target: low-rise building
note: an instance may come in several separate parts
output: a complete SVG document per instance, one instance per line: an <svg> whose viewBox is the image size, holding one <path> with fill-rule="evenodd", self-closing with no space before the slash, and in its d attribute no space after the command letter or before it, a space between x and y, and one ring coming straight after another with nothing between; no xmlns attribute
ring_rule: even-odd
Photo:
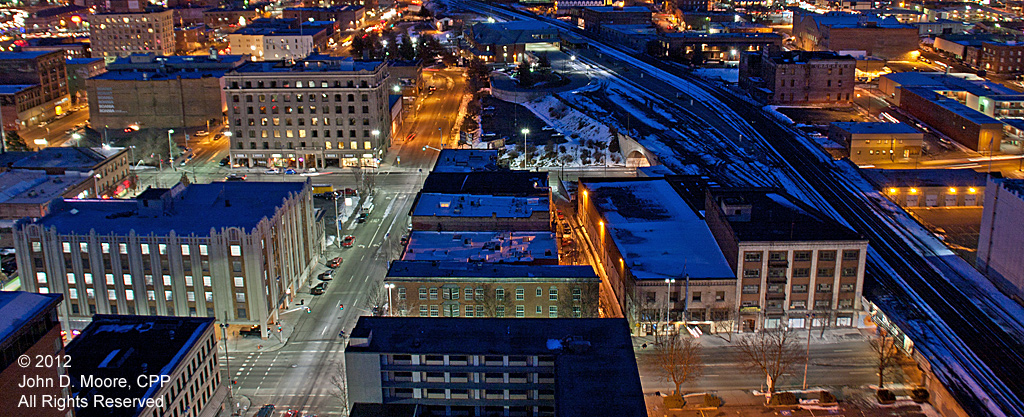
<svg viewBox="0 0 1024 417"><path fill-rule="evenodd" d="M177 54L187 55L191 52L199 50L203 48L206 29L201 25L194 25L192 26L175 28L174 32L175 40L175 50Z"/></svg>
<svg viewBox="0 0 1024 417"><path fill-rule="evenodd" d="M175 49L173 11L168 9L156 11L116 13L103 13L91 15L88 17L92 52L92 56L111 60L115 57L136 54L146 54L153 53L164 56L174 55Z"/></svg>
<svg viewBox="0 0 1024 417"><path fill-rule="evenodd" d="M547 172L538 172L515 170L501 170L499 171L465 172L450 172L436 171L429 174L421 188L421 192L426 193L451 194L490 195L497 196L536 197L550 197L549 177Z"/></svg>
<svg viewBox="0 0 1024 417"><path fill-rule="evenodd" d="M478 262L535 265L559 265L559 255L554 232L536 232L490 231L474 232L464 231L450 232L412 231L400 259L406 261L427 261Z"/></svg>
<svg viewBox="0 0 1024 417"><path fill-rule="evenodd" d="M918 57L918 28L899 22L896 18L845 12L831 12L820 14L796 8L793 15L793 35L799 48L806 51L829 51L861 57L870 56L890 60L912 60Z"/></svg>
<svg viewBox="0 0 1024 417"><path fill-rule="evenodd" d="M582 18L579 25L581 29L593 32L600 32L602 27L606 25L635 25L650 26L652 23L652 11L648 8L644 6L614 7L616 6L601 6L597 7L584 7L581 11Z"/></svg>
<svg viewBox="0 0 1024 417"><path fill-rule="evenodd" d="M89 174L81 172L73 172L52 175L40 170L15 170L0 173L0 189L4 190L0 197L0 247L6 248L15 247L13 232L15 222L23 218L41 218L50 212L51 204L55 199L92 197L93 179Z"/></svg>
<svg viewBox="0 0 1024 417"><path fill-rule="evenodd" d="M20 46L20 52L46 52L59 51L64 54L66 59L85 58L90 56L91 49L87 37L81 37L34 38L25 39L26 44Z"/></svg>
<svg viewBox="0 0 1024 417"><path fill-rule="evenodd" d="M622 417L641 417L647 415L628 323L621 319L454 319L364 316L359 318L345 349L348 402L417 404L426 409L423 414L485 415L493 412L506 415L546 415L555 417L612 415Z"/></svg>
<svg viewBox="0 0 1024 417"><path fill-rule="evenodd" d="M247 55L213 55L194 55L165 57L149 54L116 58L107 65L107 72L88 79L86 83L90 105L90 119L93 126L121 128L134 124L147 128L191 128L221 123L226 106L223 76L229 71L247 62Z"/></svg>
<svg viewBox="0 0 1024 417"><path fill-rule="evenodd" d="M87 98L87 91L86 80L106 72L105 60L101 58L76 58L66 60L66 69L68 81L68 87L69 93L73 102L77 103Z"/></svg>
<svg viewBox="0 0 1024 417"><path fill-rule="evenodd" d="M489 63L518 63L526 58L527 53L537 50L558 50L560 39L559 31L554 27L544 22L523 20L495 23L477 23L468 28L466 38L469 44L469 53Z"/></svg>
<svg viewBox="0 0 1024 417"><path fill-rule="evenodd" d="M13 292L1 291L0 296L0 317L4 318L0 327L0 349L4 359L0 364L0 408L7 410L17 410L26 415L45 417L64 417L69 415L69 410L42 403L43 398L70 398L70 393L65 385L55 383L24 386L22 381L56 381L68 373L64 361L58 360L32 362L35 366L26 366L16 359L20 357L37 358L65 358L64 344L62 340L62 327L57 314L57 307L62 300L60 294L39 294L27 292Z"/></svg>
<svg viewBox="0 0 1024 417"><path fill-rule="evenodd" d="M438 158L435 162L432 172L459 172L466 173L471 172L494 171L501 171L506 170L498 164L498 150L470 149L444 149L440 151Z"/></svg>
<svg viewBox="0 0 1024 417"><path fill-rule="evenodd" d="M855 86L856 60L852 57L825 51L812 52L804 51L762 51L761 53L751 52L744 52L740 59L739 84L759 100L771 104L803 104L848 105L852 104L852 94Z"/></svg>
<svg viewBox="0 0 1024 417"><path fill-rule="evenodd" d="M976 110L945 94L930 87L902 87L900 96L899 107L916 118L968 148L978 152L991 152L998 151L1004 137L1004 124L998 120Z"/></svg>
<svg viewBox="0 0 1024 417"><path fill-rule="evenodd" d="M245 27L248 23L258 19L269 17L268 3L264 2L258 3L250 3L244 6L226 6L205 10L203 18L204 24L207 28L214 29L225 29L230 31L239 28ZM240 53L250 53L244 51Z"/></svg>
<svg viewBox="0 0 1024 417"><path fill-rule="evenodd" d="M282 13L282 17L286 19L296 19L299 21L306 21L310 19L317 21L337 22L338 30L342 31L355 29L361 27L365 19L365 7L358 5L341 5L330 7L295 7L285 8Z"/></svg>
<svg viewBox="0 0 1024 417"><path fill-rule="evenodd" d="M828 137L838 143L845 144L850 159L854 164L865 165L880 163L893 163L906 162L917 159L920 155L923 142L923 133L911 126L903 123L859 122L835 122L830 124Z"/></svg>
<svg viewBox="0 0 1024 417"><path fill-rule="evenodd" d="M101 198L122 197L134 184L133 175L130 171L129 148L105 146L101 147L48 147L35 152L22 153L15 157L9 153L2 159L7 164L0 167L0 172L12 170L34 170L43 171L50 175L63 175L76 172L92 178L90 189L83 195L72 198Z"/></svg>
<svg viewBox="0 0 1024 417"><path fill-rule="evenodd" d="M517 265L487 262L393 261L385 278L385 286L394 285L388 294L393 297L390 308L401 316L440 317L514 317L519 318L598 317L600 281L590 265Z"/></svg>
<svg viewBox="0 0 1024 417"><path fill-rule="evenodd" d="M184 414L197 417L212 417L218 415L228 390L219 368L215 319L211 317L164 317L133 315L114 315L98 314L82 332L67 345L66 352L70 358L67 373L70 379L72 395L81 402L73 407L78 416L111 415L153 416L177 413L171 410L187 410ZM96 404L103 401L133 401L129 412L113 413ZM125 386L114 384L90 384L86 378L109 381L125 380L129 383ZM156 376L155 380L141 379Z"/></svg>
<svg viewBox="0 0 1024 417"><path fill-rule="evenodd" d="M339 22L323 21L301 21L297 19L260 19L251 23L246 27L227 35L232 53L242 53L252 55L256 61L300 60L320 51L325 51L336 42L335 38Z"/></svg>
<svg viewBox="0 0 1024 417"><path fill-rule="evenodd" d="M877 188L885 196L902 207L912 208L923 207L979 207L984 202L986 174L970 170L930 169L862 169L861 171Z"/></svg>
<svg viewBox="0 0 1024 417"><path fill-rule="evenodd" d="M550 197L527 197L507 196L420 192L411 212L413 230L434 231L551 231Z"/></svg>
<svg viewBox="0 0 1024 417"><path fill-rule="evenodd" d="M24 22L24 29L26 33L40 33L81 32L84 28L85 17L90 13L88 9L79 5L70 4L34 11Z"/></svg>
<svg viewBox="0 0 1024 417"><path fill-rule="evenodd" d="M1019 221L1024 210L1024 180L989 178L986 188L988 192L985 198L976 262L979 269L1004 291L1019 296L1024 295L1024 223Z"/></svg>
<svg viewBox="0 0 1024 417"><path fill-rule="evenodd" d="M658 36L661 51L665 56L694 62L719 61L734 61L739 60L742 53L749 52L760 52L777 50L781 45L783 36L773 33L717 33L713 34L700 32L676 32L674 33L663 33Z"/></svg>
<svg viewBox="0 0 1024 417"><path fill-rule="evenodd" d="M96 314L123 314L213 317L228 325L261 326L265 338L270 324L278 320L279 308L286 308L300 287L309 281L323 249L323 228L314 218L309 183L283 182L224 182L191 185L183 182L170 189L148 189L133 200L56 200L43 218L22 221L15 225L15 246L22 287L29 291L64 294L66 301L61 308L61 317L81 324Z"/></svg>
<svg viewBox="0 0 1024 417"><path fill-rule="evenodd" d="M0 83L0 93L3 99L0 103L5 129L15 130L37 125L67 111L70 102L64 54L60 51L37 51L35 52L0 52L0 74L4 75Z"/></svg>

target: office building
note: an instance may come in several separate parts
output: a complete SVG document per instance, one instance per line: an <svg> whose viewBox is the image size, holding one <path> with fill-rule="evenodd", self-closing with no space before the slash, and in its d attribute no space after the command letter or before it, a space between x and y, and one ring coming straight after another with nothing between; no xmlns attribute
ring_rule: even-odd
<svg viewBox="0 0 1024 417"><path fill-rule="evenodd" d="M363 317L357 322L345 351L349 403L419 404L426 415L511 416L602 416L639 417L647 415L628 323L621 319L480 319L381 317Z"/></svg>
<svg viewBox="0 0 1024 417"><path fill-rule="evenodd" d="M602 27L608 25L636 25L647 26L651 25L652 19L652 12L648 7L644 6L617 7L609 6L600 6L598 7L586 7L582 8L582 18L579 25L582 29L593 32L600 32Z"/></svg>
<svg viewBox="0 0 1024 417"><path fill-rule="evenodd" d="M389 308L401 315L428 317L512 317L519 318L598 317L600 280L589 265L519 265L483 262L393 261L384 284L394 284L395 288L389 292L391 304Z"/></svg>
<svg viewBox="0 0 1024 417"><path fill-rule="evenodd" d="M0 73L4 74L0 88L0 95L3 99L0 103L5 129L15 130L37 125L67 111L69 100L65 59L62 51L37 51L35 52L0 52Z"/></svg>
<svg viewBox="0 0 1024 417"><path fill-rule="evenodd" d="M991 280L1005 292L1019 296L1024 295L1024 231L1019 219L1024 209L1024 180L991 178L987 182L987 194L985 198L978 248L977 265L980 271L987 275Z"/></svg>
<svg viewBox="0 0 1024 417"><path fill-rule="evenodd" d="M148 12L106 13L102 13L89 16L90 39L93 57L103 57L110 61L115 57L136 54L147 54L151 53L164 56L174 55L175 51L174 26L172 9Z"/></svg>
<svg viewBox="0 0 1024 417"><path fill-rule="evenodd" d="M853 57L826 51L813 52L801 51L764 51L760 52L746 52L741 54L739 84L759 100L771 104L815 104L847 106L852 104L853 92L855 83L856 61Z"/></svg>
<svg viewBox="0 0 1024 417"><path fill-rule="evenodd" d="M703 63L707 61L739 61L742 53L749 52L753 53L778 50L781 45L783 36L775 33L710 33L688 31L658 34L657 40L660 51L666 57L698 63Z"/></svg>
<svg viewBox="0 0 1024 417"><path fill-rule="evenodd" d="M829 128L828 137L834 141L845 145L850 159L854 164L867 165L881 163L900 163L913 161L920 157L923 141L923 133L904 123L858 122L832 122Z"/></svg>
<svg viewBox="0 0 1024 417"><path fill-rule="evenodd" d="M261 325L265 336L269 324L278 320L278 307L287 307L300 287L311 278L323 248L323 227L314 220L309 183L222 182L207 184L190 184L183 182L169 189L150 188L132 200L64 200L50 204L50 213L39 219L19 222L15 227L15 245L22 286L28 291L65 294L60 316L76 321L87 321L93 314L124 314L213 317L230 325Z"/></svg>
<svg viewBox="0 0 1024 417"><path fill-rule="evenodd" d="M119 129L132 125L156 129L206 127L222 123L223 113L226 109L223 78L226 72L247 62L248 55L220 55L214 52L208 55L171 56L165 57L153 54L140 54L115 58L107 66L107 72L88 79L86 83L89 100L91 126Z"/></svg>
<svg viewBox="0 0 1024 417"><path fill-rule="evenodd" d="M19 414L43 417L67 417L70 410L44 405L39 401L45 396L60 398L70 395L67 389L55 384L51 386L19 387L25 379L43 379L56 382L60 376L69 373L61 364L51 362L46 367L24 366L17 360L26 354L29 358L45 357L62 358L65 352L61 335L62 329L57 313L57 307L63 298L58 294L39 294L27 292L5 292L0 292L0 359L0 409L11 411L17 409ZM36 403L26 407L25 398L36 399Z"/></svg>
<svg viewBox="0 0 1024 417"><path fill-rule="evenodd" d="M232 52L250 54L255 61L300 60L319 51L325 51L336 42L335 36L338 31L339 22L326 21L305 21L297 19L260 19L252 22L247 26L228 35L228 39Z"/></svg>
<svg viewBox="0 0 1024 417"><path fill-rule="evenodd" d="M489 63L518 63L526 58L529 51L558 49L560 41L559 33L556 28L546 23L537 21L510 21L497 23L478 23L469 27L466 36L471 54Z"/></svg>
<svg viewBox="0 0 1024 417"><path fill-rule="evenodd" d="M221 370L217 362L218 349L215 320L211 317L174 317L98 314L82 332L67 345L66 351L70 358L69 374L71 379L72 394L87 405L75 407L75 415L79 417L102 416L157 416L172 415L202 417L213 417L219 414L228 389L221 379ZM87 385L83 379L89 377L104 380L124 379L129 384L123 387L98 384ZM98 407L96 400L136 401L138 407ZM148 378L152 375L157 379L139 381L140 377Z"/></svg>
<svg viewBox="0 0 1024 417"><path fill-rule="evenodd" d="M296 19L301 22L311 19L315 21L333 22L337 22L337 29L342 31L355 29L360 27L364 21L366 8L359 5L341 5L330 7L293 7L285 8L282 13L282 17L286 19Z"/></svg>
<svg viewBox="0 0 1024 417"><path fill-rule="evenodd" d="M233 163L245 166L288 166L306 168L377 166L390 144L392 135L387 64L383 62L357 62L351 59L316 55L297 62L250 62L227 73L224 78L228 104L228 116L232 132L230 155Z"/></svg>
<svg viewBox="0 0 1024 417"><path fill-rule="evenodd" d="M899 22L896 18L865 14L844 12L831 12L820 14L800 9L794 9L793 18L793 35L799 48L806 51L831 51L862 58L868 56L889 60L914 60L919 56L918 47L918 28Z"/></svg>

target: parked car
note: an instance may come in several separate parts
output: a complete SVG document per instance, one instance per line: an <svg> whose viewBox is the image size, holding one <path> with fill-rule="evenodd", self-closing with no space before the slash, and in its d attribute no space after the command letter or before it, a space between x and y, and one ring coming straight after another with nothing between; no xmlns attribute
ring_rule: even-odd
<svg viewBox="0 0 1024 417"><path fill-rule="evenodd" d="M219 165L222 166L227 166L230 162L230 157L224 157L219 161Z"/></svg>
<svg viewBox="0 0 1024 417"><path fill-rule="evenodd" d="M326 262L326 266L330 268L335 268L339 266L343 261L343 257L336 257Z"/></svg>
<svg viewBox="0 0 1024 417"><path fill-rule="evenodd" d="M260 325L253 325L249 327L241 329L239 333L243 338L252 337L261 338L261 329Z"/></svg>
<svg viewBox="0 0 1024 417"><path fill-rule="evenodd" d="M292 174L297 174L297 172L295 169L289 168L285 170L284 173L285 174L291 175Z"/></svg>
<svg viewBox="0 0 1024 417"><path fill-rule="evenodd" d="M209 132L204 130L199 130L201 131L196 132L196 136L199 137L203 137L209 135Z"/></svg>
<svg viewBox="0 0 1024 417"><path fill-rule="evenodd" d="M416 137L416 133L410 133L406 138L406 140L412 140Z"/></svg>
<svg viewBox="0 0 1024 417"><path fill-rule="evenodd" d="M315 286L310 289L310 294L313 295L322 295L325 291L327 287L326 286L327 282L321 282L321 283Z"/></svg>
<svg viewBox="0 0 1024 417"><path fill-rule="evenodd" d="M357 223L363 223L367 220L368 216L368 214L366 213L360 213L357 217Z"/></svg>
<svg viewBox="0 0 1024 417"><path fill-rule="evenodd" d="M329 269L320 274L329 277L333 277L335 270L333 269Z"/></svg>
<svg viewBox="0 0 1024 417"><path fill-rule="evenodd" d="M268 174L276 174L281 173L279 172L281 171L276 168L270 168L272 169L268 169L263 173Z"/></svg>
<svg viewBox="0 0 1024 417"><path fill-rule="evenodd" d="M354 244L354 237L351 235L345 235L341 244L344 247L352 247Z"/></svg>
<svg viewBox="0 0 1024 417"><path fill-rule="evenodd" d="M401 244L404 245L408 244L410 237L408 234L401 236Z"/></svg>
<svg viewBox="0 0 1024 417"><path fill-rule="evenodd" d="M554 130L554 127L550 126L545 126L541 129L544 131L549 131Z"/></svg>
<svg viewBox="0 0 1024 417"><path fill-rule="evenodd" d="M357 193L355 189L349 188L347 188L343 190L345 196L356 196Z"/></svg>
<svg viewBox="0 0 1024 417"><path fill-rule="evenodd" d="M323 281L331 281L333 278L333 276L326 273L326 272L318 275L318 280Z"/></svg>
<svg viewBox="0 0 1024 417"><path fill-rule="evenodd" d="M245 174L236 174L232 173L234 174L229 174L225 179L225 181L243 181L247 178Z"/></svg>

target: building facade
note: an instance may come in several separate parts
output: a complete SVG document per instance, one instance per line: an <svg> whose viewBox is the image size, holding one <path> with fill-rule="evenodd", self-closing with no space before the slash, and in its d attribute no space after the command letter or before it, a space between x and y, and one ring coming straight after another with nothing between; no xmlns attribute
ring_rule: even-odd
<svg viewBox="0 0 1024 417"><path fill-rule="evenodd" d="M162 11L131 13L103 13L89 16L90 37L93 56L107 59L134 54L144 54L153 53L164 56L175 55L175 43L173 13L171 9Z"/></svg>
<svg viewBox="0 0 1024 417"><path fill-rule="evenodd" d="M856 60L850 56L841 56L833 52L784 51L774 52L762 51L762 53L743 53L740 59L740 85L762 101L772 104L819 104L845 106L851 105L855 81Z"/></svg>
<svg viewBox="0 0 1024 417"><path fill-rule="evenodd" d="M900 123L859 122L835 122L830 124L828 137L838 143L845 144L851 161L856 164L864 165L880 163L901 163L915 160L920 157L923 141L923 133L906 124Z"/></svg>
<svg viewBox="0 0 1024 417"><path fill-rule="evenodd" d="M536 50L550 50L559 48L560 36L558 30L554 27L544 22L524 21L512 21L496 23L478 23L469 27L466 34L466 38L469 44L469 53L489 63L518 63L526 58L527 54Z"/></svg>
<svg viewBox="0 0 1024 417"><path fill-rule="evenodd" d="M390 309L403 316L438 317L464 317L471 318L498 317L523 318L598 317L600 280L590 266L558 265L516 265L497 263L473 263L422 261L393 261L384 282L396 286L387 292L392 296Z"/></svg>
<svg viewBox="0 0 1024 417"><path fill-rule="evenodd" d="M227 396L228 387L223 383L217 358L218 354L215 319L211 317L167 317L136 315L116 315L98 314L82 332L67 345L66 351L70 357L69 374L73 383L72 393L88 406L74 408L77 413L88 415L95 412L96 402L104 399L121 398L138 401L141 405L130 411L136 416L178 415L200 417L215 417L221 410L221 405ZM82 379L90 376L94 378L116 380L120 378L132 382L126 387L89 385ZM142 384L136 382L139 378L157 372L166 379Z"/></svg>
<svg viewBox="0 0 1024 417"><path fill-rule="evenodd" d="M107 198L123 196L135 183L133 176L129 169L131 164L129 148L103 146L105 147L51 147L18 156L4 158L8 165L0 167L0 173L11 170L42 171L50 175L63 175L71 173L80 173L91 179L88 184L89 188L81 195L76 194L68 198Z"/></svg>
<svg viewBox="0 0 1024 417"><path fill-rule="evenodd" d="M901 23L896 18L843 12L830 12L822 14L797 9L793 14L793 35L799 48L806 51L830 51L863 57L871 56L889 60L912 60L918 57L918 28Z"/></svg>
<svg viewBox="0 0 1024 417"><path fill-rule="evenodd" d="M66 112L70 101L67 82L67 77L64 54L60 51L36 51L34 52L14 52L0 53L0 73L4 74L0 89L5 97L4 107L11 107L4 110L4 119L5 129L9 124L16 129L32 126ZM17 118L11 121L7 119L16 114Z"/></svg>
<svg viewBox="0 0 1024 417"><path fill-rule="evenodd" d="M362 6L356 5L340 5L342 6L324 7L295 7L285 8L282 13L283 18L304 21L311 18L317 21L322 21L337 22L339 30L350 30L360 27L364 21L366 8Z"/></svg>
<svg viewBox="0 0 1024 417"><path fill-rule="evenodd" d="M1015 179L989 179L986 187L988 191L985 200L978 246L977 267L1003 290L1009 293L1019 295L1024 294L1024 234L1024 228L1018 219L1024 210L1024 181Z"/></svg>
<svg viewBox="0 0 1024 417"><path fill-rule="evenodd" d="M694 62L719 61L735 61L740 59L742 53L754 53L777 50L781 46L782 40L781 35L772 33L711 33L689 32L677 32L673 33L664 33L657 36L661 51L667 57Z"/></svg>
<svg viewBox="0 0 1024 417"><path fill-rule="evenodd" d="M382 62L356 62L351 59L316 55L295 63L271 62L250 62L227 73L224 78L232 136L230 154L233 163L245 166L287 166L305 168L376 166L386 151L392 138L390 110L388 106L389 77L386 64Z"/></svg>
<svg viewBox="0 0 1024 417"><path fill-rule="evenodd" d="M170 189L150 189L131 200L67 200L50 206L50 213L41 219L21 222L15 226L15 245L23 289L36 292L65 294L66 302L59 313L78 328L94 314L127 314L213 317L229 325L261 325L265 336L269 323L277 321L278 308L287 306L300 286L309 279L322 251L323 227L314 221L309 183L264 183L222 182L198 185L181 183Z"/></svg>
<svg viewBox="0 0 1024 417"><path fill-rule="evenodd" d="M43 357L64 358L64 344L61 337L62 329L56 309L62 300L60 294L38 294L27 292L0 292L0 315L6 318L8 323L2 329L3 337L0 341L0 359L0 407L6 410L16 410L27 415L46 417L66 417L69 412L68 408L63 410L42 403L41 399L47 396L51 398L65 398L71 393L64 387L54 384L48 386L41 384L34 387L20 387L23 380L39 378L55 382L60 376L68 373L62 364L52 362L44 367L23 366L16 360L21 356L27 355L31 358ZM34 403L23 403L27 399L36 399Z"/></svg>
<svg viewBox="0 0 1024 417"><path fill-rule="evenodd" d="M625 417L647 416L627 322L621 319L455 319L363 316L357 322L345 351L348 403L417 404L424 408L424 415L513 416L550 416L611 415Z"/></svg>
<svg viewBox="0 0 1024 417"><path fill-rule="evenodd" d="M597 32L601 31L602 26L609 25L650 25L652 20L652 13L650 9L645 6L615 7L610 6L602 6L598 7L586 7L582 8L581 28L588 31Z"/></svg>

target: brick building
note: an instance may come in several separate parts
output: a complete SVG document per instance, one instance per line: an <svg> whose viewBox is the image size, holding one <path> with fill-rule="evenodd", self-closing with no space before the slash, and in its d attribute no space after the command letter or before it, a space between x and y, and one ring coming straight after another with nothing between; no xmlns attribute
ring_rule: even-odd
<svg viewBox="0 0 1024 417"><path fill-rule="evenodd" d="M585 30L593 32L600 32L602 27L608 25L642 25L649 26L652 21L652 12L648 7L642 6L616 7L612 6L602 6L598 7L584 7L581 11L581 16L580 27Z"/></svg>
<svg viewBox="0 0 1024 417"><path fill-rule="evenodd" d="M364 22L366 9L362 6L356 5L343 5L331 7L292 7L284 9L281 16L286 19L296 19L299 21L306 21L311 18L317 21L323 21L336 22L339 30L349 30L357 28Z"/></svg>
<svg viewBox="0 0 1024 417"><path fill-rule="evenodd" d="M546 23L537 21L511 21L496 23L477 23L468 28L466 38L469 44L469 53L489 63L499 62L506 63L517 63L523 60L528 53L535 50L550 50L559 46L560 36L556 28Z"/></svg>
<svg viewBox="0 0 1024 417"><path fill-rule="evenodd" d="M1024 180L1016 179L1001 179L991 178L988 182L978 246L977 267L1006 292L1019 296L1024 295L1024 223L1019 221L1024 211Z"/></svg>
<svg viewBox="0 0 1024 417"><path fill-rule="evenodd" d="M207 28L214 29L221 29L234 30L238 28L245 27L248 23L261 18L269 17L269 13L267 9L270 3L255 3L245 7L223 7L205 10L203 18L204 24Z"/></svg>
<svg viewBox="0 0 1024 417"><path fill-rule="evenodd" d="M901 88L899 107L918 119L972 150L982 152L998 151L1004 136L1004 124L998 120L971 108L928 87Z"/></svg>
<svg viewBox="0 0 1024 417"><path fill-rule="evenodd" d="M686 31L688 32L663 33L658 35L657 39L660 44L660 51L667 57L697 62L703 62L712 60L727 61L735 61L740 59L740 55L745 52L758 52L778 50L782 43L782 36L774 33L707 33Z"/></svg>
<svg viewBox="0 0 1024 417"><path fill-rule="evenodd" d="M851 105L854 87L856 60L849 56L841 56L833 52L779 51L780 52L743 53L740 59L740 85L760 100L772 104L806 104Z"/></svg>
<svg viewBox="0 0 1024 417"><path fill-rule="evenodd" d="M832 122L829 128L828 137L838 143L845 144L850 159L853 163L863 165L882 163L896 163L914 161L920 156L923 142L923 133L904 123L858 122Z"/></svg>
<svg viewBox="0 0 1024 417"><path fill-rule="evenodd" d="M598 317L600 280L589 265L516 265L496 263L476 263L421 261L396 261L391 264L384 282L396 286L389 292L393 309L400 315L427 317L508 317L523 318Z"/></svg>
<svg viewBox="0 0 1024 417"><path fill-rule="evenodd" d="M36 125L66 111L70 102L65 60L63 51L40 51L36 52L8 52L0 53L0 72L3 76L0 94L5 97L1 103L3 115L4 127L13 130Z"/></svg>
<svg viewBox="0 0 1024 417"><path fill-rule="evenodd" d="M890 60L914 60L918 55L918 28L901 23L893 17L889 17L841 12L832 12L821 14L796 9L793 18L793 35L799 48L808 51L830 51L859 56L870 56Z"/></svg>
<svg viewBox="0 0 1024 417"><path fill-rule="evenodd" d="M152 53L165 56L174 55L175 51L173 12L169 9L160 11L129 13L103 13L89 16L90 37L93 56L109 59L113 57Z"/></svg>
<svg viewBox="0 0 1024 417"><path fill-rule="evenodd" d="M63 299L59 294L38 294L26 292L2 292L0 294L0 316L5 318L3 327L0 327L0 352L3 359L0 363L0 408L7 410L19 410L20 414L42 417L67 417L71 412L67 409L61 409L41 403L43 398L67 398L71 396L67 388L55 383L47 385L43 384L33 387L19 387L25 379L34 380L57 381L60 376L68 373L64 363L40 363L46 367L23 366L16 360L24 354L31 358L43 357L64 358L64 344L61 338L63 332L56 309ZM27 405L22 401L35 398L35 403Z"/></svg>

